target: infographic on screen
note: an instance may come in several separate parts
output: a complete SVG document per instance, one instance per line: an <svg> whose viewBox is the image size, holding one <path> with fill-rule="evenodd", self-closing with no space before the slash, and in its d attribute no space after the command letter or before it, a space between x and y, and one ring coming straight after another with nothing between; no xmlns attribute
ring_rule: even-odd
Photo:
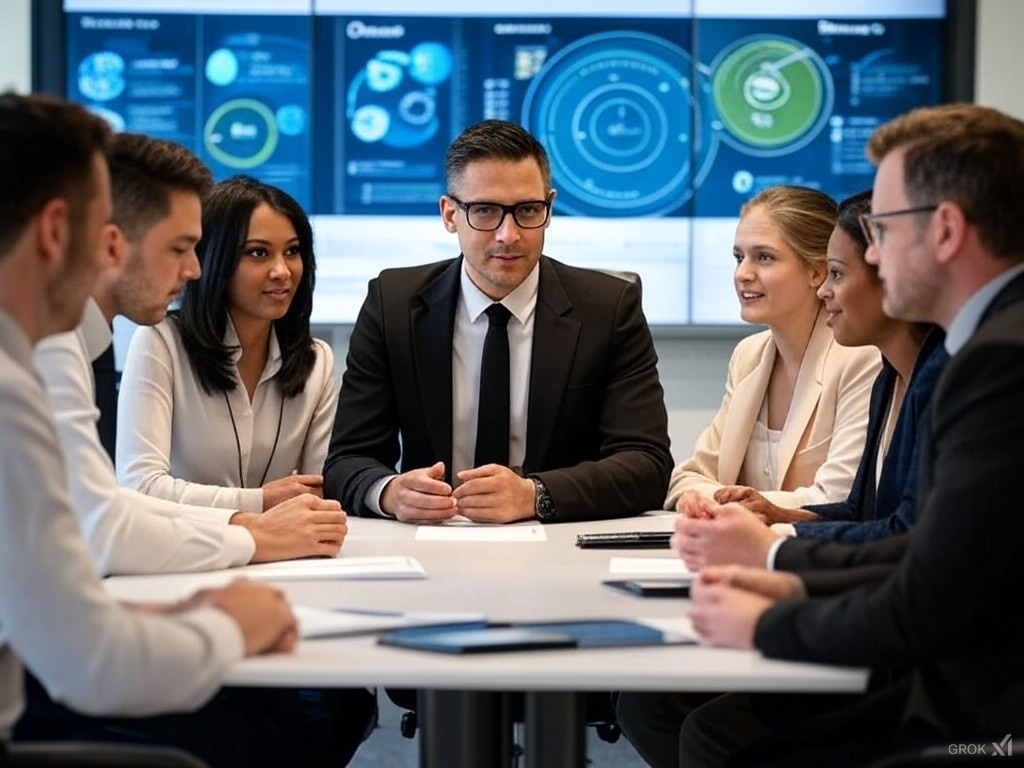
<svg viewBox="0 0 1024 768"><path fill-rule="evenodd" d="M937 103L947 96L942 73L948 61L945 1L921 0L896 5L878 0L787 0L774 4L736 0L638 0L620 4L525 0L515 7L489 0L439 0L421 6L411 0L154 0L65 0L67 28L65 69L68 96L104 116L118 130L138 131L180 142L200 154L219 179L244 172L287 190L310 212L316 233L318 268L315 322L353 322L370 280L383 268L454 257L460 244L438 221L438 199L447 192L444 154L463 128L487 117L515 121L527 127L547 148L556 198L544 249L552 256L576 265L637 272L642 278L645 314L653 325L736 324L740 320L732 283L732 238L741 205L765 187L784 183L818 187L838 199L870 187L874 173L864 148L875 128L915 106Z"/></svg>
<svg viewBox="0 0 1024 768"><path fill-rule="evenodd" d="M308 207L312 205L310 118L311 108L310 45L312 18L299 15L261 17L229 15L80 13L69 15L70 34L68 56L70 95L102 115L118 130L136 131L180 142L199 154L219 179L238 173L252 174L287 191Z"/></svg>

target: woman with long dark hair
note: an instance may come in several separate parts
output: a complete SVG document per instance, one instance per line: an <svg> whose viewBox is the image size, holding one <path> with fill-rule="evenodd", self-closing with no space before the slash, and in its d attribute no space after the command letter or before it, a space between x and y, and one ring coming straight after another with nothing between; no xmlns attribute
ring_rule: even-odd
<svg viewBox="0 0 1024 768"><path fill-rule="evenodd" d="M249 177L237 176L217 184L203 201L202 238L196 248L203 275L186 286L179 309L160 324L134 333L121 384L117 454L119 482L153 495L185 502L259 512L302 492L322 493L322 465L327 451L336 399L333 353L325 342L311 338L310 325L315 274L312 228L302 207L287 193Z"/></svg>

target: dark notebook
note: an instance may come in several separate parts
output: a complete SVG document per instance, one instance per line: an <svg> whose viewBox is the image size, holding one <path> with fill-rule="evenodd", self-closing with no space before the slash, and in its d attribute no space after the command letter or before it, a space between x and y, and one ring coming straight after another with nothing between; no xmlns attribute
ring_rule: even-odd
<svg viewBox="0 0 1024 768"><path fill-rule="evenodd" d="M692 641L638 622L623 620L583 620L560 622L533 622L510 624L481 623L476 625L421 627L403 628L384 635L379 639L380 644L454 654L497 651L509 651L566 648L586 648L672 644Z"/></svg>

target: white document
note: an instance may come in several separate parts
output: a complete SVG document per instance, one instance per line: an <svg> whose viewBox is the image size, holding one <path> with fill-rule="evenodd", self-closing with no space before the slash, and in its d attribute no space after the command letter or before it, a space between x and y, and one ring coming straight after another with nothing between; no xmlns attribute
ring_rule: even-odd
<svg viewBox="0 0 1024 768"><path fill-rule="evenodd" d="M463 518L444 525L422 525L417 527L415 539L419 541L486 542L547 542L547 536L542 525L536 524L520 524L486 525L473 523Z"/></svg>
<svg viewBox="0 0 1024 768"><path fill-rule="evenodd" d="M348 609L331 610L297 605L292 608L298 621L300 637L307 639L330 637L339 637L379 632L405 627L415 626L476 624L486 621L485 614L469 612L415 612L405 613Z"/></svg>
<svg viewBox="0 0 1024 768"><path fill-rule="evenodd" d="M168 602L187 598L199 590L221 587L238 578L247 578L260 581L280 581L322 579L414 579L425 578L426 572L415 558L402 556L386 557L338 557L332 558L294 560L244 566L235 568L197 573L157 574L109 577L103 581L109 593L119 600L139 602Z"/></svg>
<svg viewBox="0 0 1024 768"><path fill-rule="evenodd" d="M425 578L426 572L415 558L407 556L372 556L354 557L340 556L331 558L318 558L300 559L250 565L230 570L234 574L248 578L273 581L323 579L414 579Z"/></svg>
<svg viewBox="0 0 1024 768"><path fill-rule="evenodd" d="M639 557L610 557L609 572L613 574L626 575L674 575L681 576L694 574L685 565L682 559L677 557L660 558L656 557L645 558Z"/></svg>

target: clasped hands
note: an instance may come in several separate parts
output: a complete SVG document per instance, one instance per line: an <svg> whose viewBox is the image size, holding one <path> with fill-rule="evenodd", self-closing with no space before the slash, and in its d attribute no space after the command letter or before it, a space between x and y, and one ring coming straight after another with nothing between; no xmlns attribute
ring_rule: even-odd
<svg viewBox="0 0 1024 768"><path fill-rule="evenodd" d="M445 481L445 464L438 462L430 467L411 470L396 476L387 484L380 498L380 505L383 511L403 522L412 523L441 523L459 514L477 523L508 523L533 517L536 491L532 481L519 475L507 467L492 463L457 473L460 484L455 488Z"/></svg>
<svg viewBox="0 0 1024 768"><path fill-rule="evenodd" d="M705 643L740 648L752 648L757 621L776 600L805 595L803 583L792 573L765 570L768 550L778 536L767 527L762 517L736 501L711 501L691 492L680 498L672 547L682 558L689 569L701 572L691 588L690 618L695 629ZM728 493L722 496L728 500L738 494Z"/></svg>

